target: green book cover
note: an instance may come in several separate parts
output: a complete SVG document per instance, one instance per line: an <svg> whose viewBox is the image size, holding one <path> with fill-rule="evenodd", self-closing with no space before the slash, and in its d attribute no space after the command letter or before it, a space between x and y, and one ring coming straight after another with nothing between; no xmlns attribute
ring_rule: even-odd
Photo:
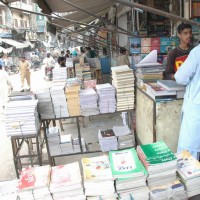
<svg viewBox="0 0 200 200"><path fill-rule="evenodd" d="M130 177L133 176L134 173L142 173L145 175L148 173L140 161L134 148L131 148L129 149L114 151L110 151L109 153L109 157L111 165L111 168L113 176L118 176L122 175L126 176L130 175Z"/></svg>
<svg viewBox="0 0 200 200"><path fill-rule="evenodd" d="M161 141L162 142L151 143L153 144L141 145L140 147L144 154L145 154L147 162L149 162L151 164L158 164L160 163L172 161L177 159L173 152L171 151L165 143Z"/></svg>

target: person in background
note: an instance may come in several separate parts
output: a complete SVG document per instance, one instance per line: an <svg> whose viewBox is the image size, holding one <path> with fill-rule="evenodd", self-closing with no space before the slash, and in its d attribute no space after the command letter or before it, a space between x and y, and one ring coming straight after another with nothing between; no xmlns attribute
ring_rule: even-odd
<svg viewBox="0 0 200 200"><path fill-rule="evenodd" d="M122 47L120 49L120 54L117 59L117 64L118 66L127 65L130 67L129 57L128 59L128 57L126 48Z"/></svg>
<svg viewBox="0 0 200 200"><path fill-rule="evenodd" d="M61 51L61 53L59 57L58 58L58 64L62 67L66 67L65 62L66 62L65 53L64 51Z"/></svg>
<svg viewBox="0 0 200 200"><path fill-rule="evenodd" d="M199 160L200 152L200 133L199 135L200 127L200 72L200 45L199 45L193 49L185 61L178 70L175 74L174 77L177 83L181 84L186 86L186 91L184 96L184 100L182 110L181 121L181 125L179 137L178 148L178 152L182 151L183 150L188 150L195 158Z"/></svg>
<svg viewBox="0 0 200 200"><path fill-rule="evenodd" d="M71 58L71 55L70 50L67 50L65 58L66 57L67 58Z"/></svg>
<svg viewBox="0 0 200 200"><path fill-rule="evenodd" d="M75 48L72 53L73 58L74 57L77 57L78 55L78 50L79 49Z"/></svg>
<svg viewBox="0 0 200 200"><path fill-rule="evenodd" d="M91 58L91 51L90 53L91 49L90 47L85 47L85 50L86 58Z"/></svg>
<svg viewBox="0 0 200 200"><path fill-rule="evenodd" d="M27 61L25 55L22 55L21 58L21 60L19 64L19 67L21 79L21 92L24 92L25 88L24 87L25 78L28 86L27 91L30 91L31 87L30 86L30 69L31 65L29 61Z"/></svg>
<svg viewBox="0 0 200 200"><path fill-rule="evenodd" d="M91 58L95 58L97 55L93 47L92 47L90 51Z"/></svg>
<svg viewBox="0 0 200 200"><path fill-rule="evenodd" d="M47 53L46 57L43 61L43 63L45 67L45 77L47 74L47 67L52 67L53 68L56 62L55 61L53 58L53 56L52 58L50 53Z"/></svg>
<svg viewBox="0 0 200 200"><path fill-rule="evenodd" d="M10 89L12 90L13 88L11 83L10 78L7 72L3 70L3 67L0 63L0 107L1 111L3 107L4 110L6 104L8 100L8 97Z"/></svg>
<svg viewBox="0 0 200 200"><path fill-rule="evenodd" d="M174 80L174 75L178 69L184 62L189 54L192 48L190 44L192 36L192 27L190 24L182 23L177 27L178 36L180 40L180 45L168 53L167 61L164 75L164 79L170 80Z"/></svg>

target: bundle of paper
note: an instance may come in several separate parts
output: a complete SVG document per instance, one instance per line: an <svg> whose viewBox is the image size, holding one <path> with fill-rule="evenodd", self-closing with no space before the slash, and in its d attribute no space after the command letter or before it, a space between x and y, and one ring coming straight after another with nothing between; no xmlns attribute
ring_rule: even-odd
<svg viewBox="0 0 200 200"><path fill-rule="evenodd" d="M149 173L148 179L148 186L151 187L158 186L170 183L176 180L176 176L177 166L176 167L177 160L176 156L174 154L167 146L164 142L158 142L154 143L145 145L141 145L137 147L137 152L140 159Z"/></svg>
<svg viewBox="0 0 200 200"><path fill-rule="evenodd" d="M83 158L82 161L84 180L85 195L90 197L107 196L111 196L115 194L114 181L111 170L109 161L107 156L100 156L96 157L88 158Z"/></svg>
<svg viewBox="0 0 200 200"><path fill-rule="evenodd" d="M83 188L82 181L79 164L78 162L74 162L74 163L63 165L52 167L51 174L50 190L53 196L53 199L56 200L72 199L85 200L86 198L84 194L83 193Z"/></svg>
<svg viewBox="0 0 200 200"><path fill-rule="evenodd" d="M99 110L97 104L98 96L94 89L91 88L91 89L80 90L80 99L81 115L85 116L96 115L98 115L99 114Z"/></svg>
<svg viewBox="0 0 200 200"><path fill-rule="evenodd" d="M68 110L67 106L67 103L65 97L64 90L63 86L55 86L51 88L50 91L52 99L54 110L56 118L70 117L69 116Z"/></svg>
<svg viewBox="0 0 200 200"><path fill-rule="evenodd" d="M50 93L49 89L44 89L46 90L37 91L36 93L36 97L38 100L38 111L41 118L42 119L54 119L55 117L55 115L52 102Z"/></svg>
<svg viewBox="0 0 200 200"><path fill-rule="evenodd" d="M115 112L116 108L116 107L115 90L113 86L108 83L104 84L96 85L96 89L99 96L99 107L100 113L111 113Z"/></svg>
<svg viewBox="0 0 200 200"><path fill-rule="evenodd" d="M114 133L113 130L99 130L98 137L100 146L102 151L105 152L112 150L116 150L118 149L118 145L117 138Z"/></svg>
<svg viewBox="0 0 200 200"><path fill-rule="evenodd" d="M168 184L150 188L150 200L163 200L170 199L174 200L178 199L180 200L184 200L188 199L184 186L179 180L178 180Z"/></svg>
<svg viewBox="0 0 200 200"><path fill-rule="evenodd" d="M117 103L117 111L125 110L129 110L134 108L134 77L133 70L131 69L126 65L122 66L113 67L111 68L112 72L112 84L115 88L116 89Z"/></svg>
<svg viewBox="0 0 200 200"><path fill-rule="evenodd" d="M17 198L17 186L18 180L12 180L10 181L4 181L0 182L0 199L3 200L16 200Z"/></svg>
<svg viewBox="0 0 200 200"><path fill-rule="evenodd" d="M38 100L24 100L22 101L12 101L7 104L5 111L5 127L7 135L8 136L21 136L34 135L38 134L39 130L40 123L39 122L39 118L38 114L37 107Z"/></svg>
<svg viewBox="0 0 200 200"><path fill-rule="evenodd" d="M33 100L35 99L35 95L34 93L30 91L31 92L26 91L24 92L12 91L9 95L9 101L16 101L29 100Z"/></svg>
<svg viewBox="0 0 200 200"><path fill-rule="evenodd" d="M109 154L110 161L111 165L112 175L113 173L114 178L116 178L116 188L117 192L119 195L120 199L126 199L130 198L130 193L132 197L132 198L137 200L144 199L148 200L149 195L149 191L146 185L147 170L146 172L146 170L140 161L135 150L136 149L131 148L130 149L114 151L110 151Z"/></svg>
<svg viewBox="0 0 200 200"><path fill-rule="evenodd" d="M53 71L53 86L60 86L60 85L62 86L66 84L67 76L67 69L65 68L54 68Z"/></svg>
<svg viewBox="0 0 200 200"><path fill-rule="evenodd" d="M181 180L185 186L187 193L188 197L191 197L200 194L200 163L187 151L183 151L181 152L176 154L177 158L178 175L180 176Z"/></svg>

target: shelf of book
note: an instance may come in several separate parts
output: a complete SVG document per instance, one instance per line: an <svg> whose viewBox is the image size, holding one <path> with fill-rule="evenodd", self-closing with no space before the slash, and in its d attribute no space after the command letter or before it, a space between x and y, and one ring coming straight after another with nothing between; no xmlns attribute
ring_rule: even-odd
<svg viewBox="0 0 200 200"><path fill-rule="evenodd" d="M181 110L183 101L182 99L178 100L164 101L156 101L149 95L145 92L139 88L137 88L136 93L136 139L137 143L141 144L145 144L154 142L162 140L168 145L173 152L177 152L177 146L179 133L180 125Z"/></svg>

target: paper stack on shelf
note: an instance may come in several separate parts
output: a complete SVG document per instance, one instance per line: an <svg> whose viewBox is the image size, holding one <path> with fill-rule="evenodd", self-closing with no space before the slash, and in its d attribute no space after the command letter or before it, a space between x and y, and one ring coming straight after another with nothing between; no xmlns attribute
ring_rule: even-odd
<svg viewBox="0 0 200 200"><path fill-rule="evenodd" d="M148 200L149 198L149 190L146 184L147 171L146 170L142 164L138 157L135 149L131 148L130 149L114 151L110 151L109 154L109 158L110 160L112 173L114 178L116 178L116 189L119 196L121 200L131 199L131 197L135 200Z"/></svg>
<svg viewBox="0 0 200 200"><path fill-rule="evenodd" d="M113 129L115 136L117 136L118 142L118 149L121 149L133 147L135 146L135 140L134 136L128 126L128 125L124 126L114 126Z"/></svg>
<svg viewBox="0 0 200 200"><path fill-rule="evenodd" d="M115 194L114 181L111 170L109 161L107 156L100 156L96 157L88 158L83 158L82 161L84 180L85 195L90 197L107 196L111 196Z"/></svg>
<svg viewBox="0 0 200 200"><path fill-rule="evenodd" d="M181 182L177 180L172 183L166 185L162 185L155 187L150 188L150 200L165 200L170 198L175 200L177 199L182 200L186 200L188 199L184 186Z"/></svg>
<svg viewBox="0 0 200 200"><path fill-rule="evenodd" d="M91 88L91 89L80 90L80 101L81 115L86 116L94 115L98 115L99 114L99 110L97 104L98 96L94 89Z"/></svg>
<svg viewBox="0 0 200 200"><path fill-rule="evenodd" d="M114 133L113 130L108 130L102 131L104 130L99 130L98 134L98 138L100 146L102 151L105 152L112 150L116 150L118 149L118 145L117 138Z"/></svg>
<svg viewBox="0 0 200 200"><path fill-rule="evenodd" d="M66 84L67 76L67 70L64 66L64 68L54 68L53 71L53 86L64 86Z"/></svg>
<svg viewBox="0 0 200 200"><path fill-rule="evenodd" d="M30 100L34 100L35 98L35 94L33 92L29 91L29 92L27 91L23 92L15 91L11 91L11 93L9 95L9 101L15 101Z"/></svg>
<svg viewBox="0 0 200 200"><path fill-rule="evenodd" d="M81 113L80 108L80 104L79 95L80 87L79 85L75 85L77 86L66 87L65 93L66 95L68 107L69 115L72 116L79 116Z"/></svg>
<svg viewBox="0 0 200 200"><path fill-rule="evenodd" d="M137 82L140 82L141 80L144 82L155 82L158 80L162 80L163 76L163 74L164 70L165 70L163 65L157 62L157 50L153 50L142 60L137 64L136 65L137 68L136 71Z"/></svg>
<svg viewBox="0 0 200 200"><path fill-rule="evenodd" d="M73 149L72 143L72 139L71 134L67 134L69 135L60 135L60 139L61 143L60 144L61 154L69 154L74 152Z"/></svg>
<svg viewBox="0 0 200 200"><path fill-rule="evenodd" d="M29 199L38 200L48 200L52 199L50 192L48 189L50 181L50 176L51 168L48 164L47 166L43 166L31 168L29 167L22 170L19 181L18 188L18 196L23 200Z"/></svg>
<svg viewBox="0 0 200 200"><path fill-rule="evenodd" d="M99 96L99 105L100 113L114 113L116 109L116 103L115 94L115 90L113 86L108 83L104 84L96 85L96 89Z"/></svg>
<svg viewBox="0 0 200 200"><path fill-rule="evenodd" d="M83 192L82 178L81 176L79 164L78 162L74 162L74 163L63 165L52 167L51 174L50 190L53 196L53 199L56 200L62 200L66 199L75 200L85 200L86 198Z"/></svg>
<svg viewBox="0 0 200 200"><path fill-rule="evenodd" d="M181 180L185 186L188 197L191 197L200 194L200 163L187 151L183 151L181 152L176 154L177 158L178 174L180 176Z"/></svg>
<svg viewBox="0 0 200 200"><path fill-rule="evenodd" d="M133 109L134 107L134 77L133 70L131 69L126 65L122 66L113 67L111 68L112 72L112 84L115 88L116 89L117 103L117 111L128 110Z"/></svg>
<svg viewBox="0 0 200 200"><path fill-rule="evenodd" d="M85 80L91 80L92 74L91 69L90 71L90 67L88 63L84 63L83 65L82 63L83 78Z"/></svg>
<svg viewBox="0 0 200 200"><path fill-rule="evenodd" d="M55 86L51 88L50 91L52 99L54 110L56 118L70 117L69 116L68 110L67 108L67 104L64 92L64 90L63 86Z"/></svg>
<svg viewBox="0 0 200 200"><path fill-rule="evenodd" d="M78 138L74 138L72 141L74 152L75 153L77 153L81 151L80 149L79 140ZM81 138L82 149L84 153L85 152L87 151L86 144L84 138Z"/></svg>
<svg viewBox="0 0 200 200"><path fill-rule="evenodd" d="M44 89L46 90L37 91L36 93L36 97L38 100L38 111L41 118L42 119L54 119L55 117L53 106L50 93L49 89Z"/></svg>
<svg viewBox="0 0 200 200"><path fill-rule="evenodd" d="M151 187L163 185L167 184L176 180L176 175L177 167L176 165L177 159L173 152L170 150L164 142L158 142L154 143L145 145L141 145L137 147L137 152L140 159L149 173L148 179L148 186Z"/></svg>
<svg viewBox="0 0 200 200"><path fill-rule="evenodd" d="M3 200L16 200L17 198L17 188L18 180L16 179L14 180L8 181L4 181L0 182L0 199Z"/></svg>
<svg viewBox="0 0 200 200"><path fill-rule="evenodd" d="M76 63L75 65L76 77L81 80L83 79L83 75L82 68L80 63Z"/></svg>
<svg viewBox="0 0 200 200"><path fill-rule="evenodd" d="M8 136L23 136L34 135L38 134L39 130L39 126L40 126L38 117L37 106L38 100L25 100L21 101L12 101L7 104L5 111L5 127L7 135Z"/></svg>

